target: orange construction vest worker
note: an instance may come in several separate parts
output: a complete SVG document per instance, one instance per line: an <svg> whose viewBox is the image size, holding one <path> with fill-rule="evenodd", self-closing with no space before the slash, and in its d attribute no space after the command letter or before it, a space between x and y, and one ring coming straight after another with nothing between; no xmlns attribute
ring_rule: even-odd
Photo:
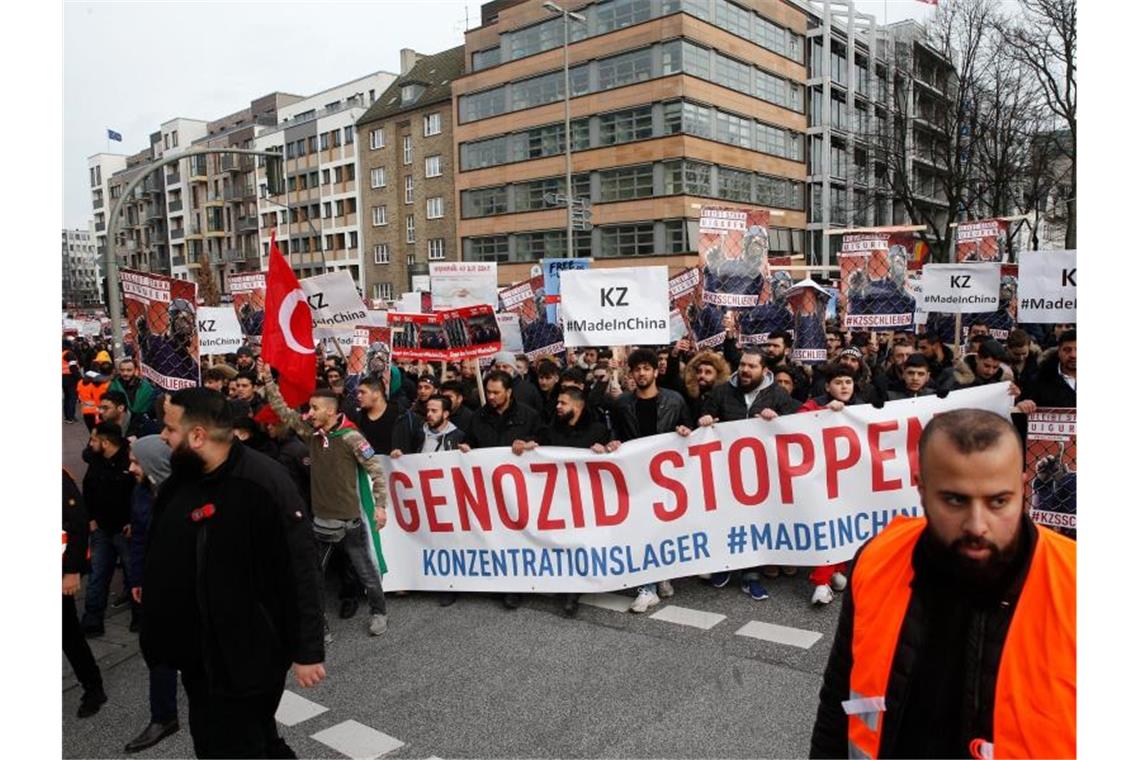
<svg viewBox="0 0 1140 760"><path fill-rule="evenodd" d="M61 357L61 374L65 376L72 374L72 368L78 365L74 354L69 349L63 349Z"/></svg>
<svg viewBox="0 0 1140 760"><path fill-rule="evenodd" d="M85 377L77 386L76 390L80 405L81 412L85 417L94 416L96 424L99 420L98 413L98 406L103 396L109 388L111 380L104 380L101 384L89 377Z"/></svg>
<svg viewBox="0 0 1140 760"><path fill-rule="evenodd" d="M1032 757L1037 758L1076 757L1076 542L1034 525L1037 541L1024 584L1012 616L998 666L993 712L993 738L979 737L971 741L970 752L976 758ZM914 550L926 525L926 519L899 517L863 549L849 583L854 612L851 647L850 698L842 705L848 716L848 756L871 759L879 756L888 685L896 647L910 600Z"/></svg>

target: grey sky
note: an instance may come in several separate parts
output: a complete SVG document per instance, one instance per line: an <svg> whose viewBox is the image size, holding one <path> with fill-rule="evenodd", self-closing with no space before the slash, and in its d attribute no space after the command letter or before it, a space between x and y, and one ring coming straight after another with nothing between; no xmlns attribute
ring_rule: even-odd
<svg viewBox="0 0 1140 760"><path fill-rule="evenodd" d="M123 143L110 142L110 152L132 154L148 146L148 137L163 121L180 116L210 121L248 106L250 99L278 90L304 96L378 70L398 72L398 51L405 46L431 54L462 43L466 8L472 28L479 23L480 0L375 0L371 2L64 2L64 226L85 228L91 215L86 158L108 150L107 128L122 133ZM915 0L858 0L858 7L881 17L886 6L889 21L929 15L934 9Z"/></svg>

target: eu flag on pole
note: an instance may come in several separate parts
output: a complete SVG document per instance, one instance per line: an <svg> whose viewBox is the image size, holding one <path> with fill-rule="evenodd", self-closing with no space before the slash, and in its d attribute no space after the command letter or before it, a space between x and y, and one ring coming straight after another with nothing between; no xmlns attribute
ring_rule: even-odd
<svg viewBox="0 0 1140 760"><path fill-rule="evenodd" d="M107 129L107 139L115 141L122 142L122 135L119 133L110 129Z"/></svg>

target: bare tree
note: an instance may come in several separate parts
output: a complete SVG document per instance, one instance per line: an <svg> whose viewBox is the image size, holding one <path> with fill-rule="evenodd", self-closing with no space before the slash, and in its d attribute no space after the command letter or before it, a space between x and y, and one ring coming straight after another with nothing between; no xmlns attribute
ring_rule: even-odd
<svg viewBox="0 0 1140 760"><path fill-rule="evenodd" d="M1067 199L1065 247L1076 248L1076 172L1077 106L1076 79L1076 0L1020 0L1023 16L1019 23L1006 30L1004 40L1014 54L1035 76L1040 86L1045 103L1054 116L1063 122L1070 134L1057 140L1057 146L1069 160L1071 176L1066 184L1070 192Z"/></svg>

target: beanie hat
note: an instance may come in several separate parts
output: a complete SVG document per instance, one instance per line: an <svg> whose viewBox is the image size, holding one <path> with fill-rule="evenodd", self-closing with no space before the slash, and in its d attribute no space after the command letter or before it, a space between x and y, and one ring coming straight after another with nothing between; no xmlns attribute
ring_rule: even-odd
<svg viewBox="0 0 1140 760"><path fill-rule="evenodd" d="M504 364L508 364L513 367L515 366L516 358L514 354L509 351L500 351L493 356L492 363L493 365Z"/></svg>
<svg viewBox="0 0 1140 760"><path fill-rule="evenodd" d="M137 439L132 445L131 450L147 477L157 489L167 478L171 472L170 462L171 450L159 435L150 435Z"/></svg>
<svg viewBox="0 0 1140 760"><path fill-rule="evenodd" d="M853 357L858 360L862 360L863 356L862 352L857 348L846 348L840 351L837 358L849 357Z"/></svg>

